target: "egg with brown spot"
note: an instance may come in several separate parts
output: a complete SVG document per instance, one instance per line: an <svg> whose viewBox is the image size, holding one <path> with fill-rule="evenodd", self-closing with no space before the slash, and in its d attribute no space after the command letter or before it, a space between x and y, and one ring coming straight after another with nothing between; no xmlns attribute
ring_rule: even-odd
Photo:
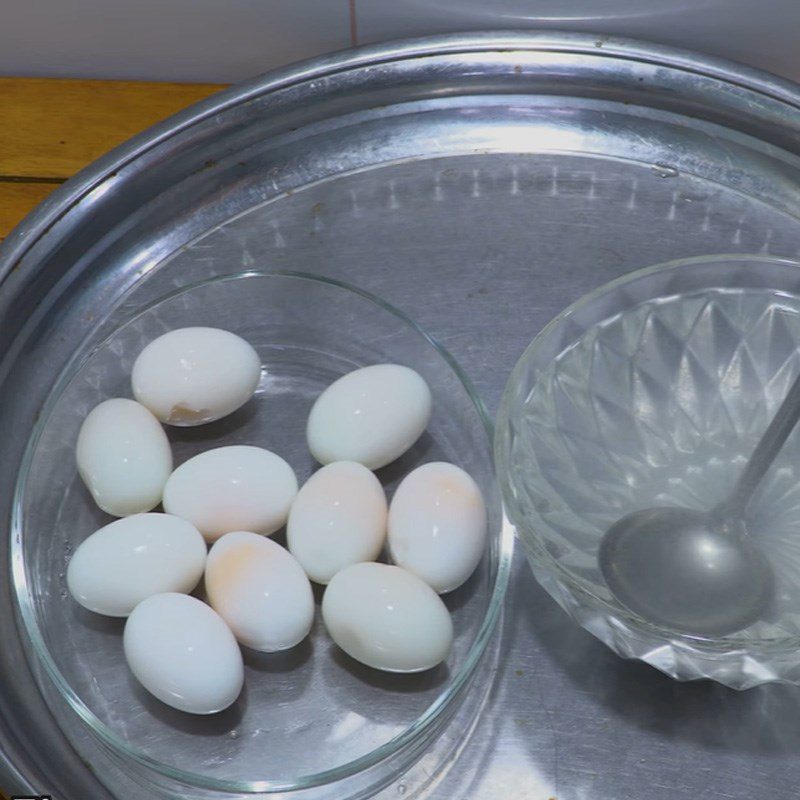
<svg viewBox="0 0 800 800"><path fill-rule="evenodd" d="M447 462L433 462L414 469L401 483L396 491L389 508L387 540L392 561L418 576L439 593L451 591L465 582L476 568L484 552L487 533L487 520L485 503L479 485L462 469Z"/></svg>
<svg viewBox="0 0 800 800"><path fill-rule="evenodd" d="M289 550L298 560L312 580L326 585L338 571L351 564L375 560L380 553L385 539L387 512L387 504L383 488L373 473L360 463L341 461L324 466L313 475L300 490L292 505L287 524L287 541Z"/></svg>
<svg viewBox="0 0 800 800"><path fill-rule="evenodd" d="M222 536L211 548L206 563L205 586L209 604L224 619L236 638L241 644L263 652L275 652L293 647L308 635L313 621L314 602L310 583L303 569L290 553L271 539L246 531L235 531Z"/></svg>
<svg viewBox="0 0 800 800"><path fill-rule="evenodd" d="M260 380L261 364L259 355L247 341L230 331L208 327L186 327L170 331L156 338L145 347L134 362L131 379L134 397L162 422L177 426L194 426L220 419L241 407L252 397Z"/></svg>

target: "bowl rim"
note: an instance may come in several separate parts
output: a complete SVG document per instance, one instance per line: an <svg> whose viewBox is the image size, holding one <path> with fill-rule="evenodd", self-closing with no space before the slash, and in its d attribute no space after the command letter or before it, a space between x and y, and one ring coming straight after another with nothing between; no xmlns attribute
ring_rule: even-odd
<svg viewBox="0 0 800 800"><path fill-rule="evenodd" d="M685 269L716 262L744 265L750 262L758 262L800 271L800 259L753 253L713 253L671 260L631 271L601 285L577 299L560 312L537 333L521 354L511 371L502 395L495 426L495 464L506 511L513 505L508 499L516 491L511 469L507 469L509 455L505 431L510 427L512 402L524 370L550 337L576 314L600 298L644 277L657 273ZM531 548L536 547L537 568L555 574L571 593L583 597L606 616L621 617L635 629L650 636L689 648L702 650L704 657L724 656L756 648L767 650L796 651L800 646L800 635L746 640L736 639L729 635L714 637L683 633L644 619L621 605L614 604L590 589L551 556L546 549L526 540L535 527L525 523L525 519L510 519L520 540L531 558Z"/></svg>
<svg viewBox="0 0 800 800"><path fill-rule="evenodd" d="M406 728L375 749L340 765L287 780L240 780L217 778L182 769L156 759L124 741L104 722L100 720L73 689L60 670L47 645L38 622L34 598L28 580L23 549L26 476L44 428L58 400L89 359L125 327L131 325L158 305L205 286L255 278L293 280L325 286L354 295L392 315L431 346L454 374L466 392L487 435L489 455L492 459L493 425L485 405L474 386L452 354L407 314L369 291L340 280L300 271L248 269L198 280L161 295L133 311L85 353L84 346L91 333L63 368L50 389L27 441L14 488L10 523L10 560L17 614L38 661L66 703L100 740L114 751L169 778L200 789L229 793L262 794L298 792L342 781L364 772L408 748L441 721L469 684L495 632L508 585L514 546L514 533L501 502L501 519L497 532L497 567L486 612L473 642L460 669L423 713ZM115 308L122 308L124 297ZM494 468L494 480L500 485Z"/></svg>

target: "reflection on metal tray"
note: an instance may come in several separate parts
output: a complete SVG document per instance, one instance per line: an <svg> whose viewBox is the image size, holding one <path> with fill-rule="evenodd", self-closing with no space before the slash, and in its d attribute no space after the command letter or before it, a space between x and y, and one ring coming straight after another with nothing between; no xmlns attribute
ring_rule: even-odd
<svg viewBox="0 0 800 800"><path fill-rule="evenodd" d="M125 146L70 182L12 235L0 250L0 398L4 431L26 430L36 403L75 344L92 331L94 307L121 303L120 314L172 286L245 267L299 269L343 278L385 297L425 325L465 366L493 411L508 373L527 342L555 313L579 295L631 269L679 257L715 252L763 252L796 257L800 249L800 94L792 85L727 64L664 49L588 36L515 34L440 38L355 51L273 74L215 97ZM575 626L536 585L518 553L501 640L502 663L484 715L454 768L422 793L437 800L525 797L537 800L723 798L789 800L800 781L800 689L770 685L740 695L713 684L676 684L642 664L624 662ZM64 798L105 796L77 753L64 748L62 736L37 697L18 642L6 585L1 593L0 742L22 780ZM0 469L0 504L7 507L22 438L11 433ZM86 739L77 741L84 758L103 760ZM397 785L386 796L414 796L413 786ZM130 786L119 796L136 797Z"/></svg>

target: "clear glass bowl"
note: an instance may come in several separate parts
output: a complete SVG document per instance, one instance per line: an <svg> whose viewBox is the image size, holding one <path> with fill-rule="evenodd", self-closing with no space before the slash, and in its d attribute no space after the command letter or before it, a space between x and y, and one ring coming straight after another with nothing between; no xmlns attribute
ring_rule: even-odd
<svg viewBox="0 0 800 800"><path fill-rule="evenodd" d="M491 670L481 669L506 589L512 537L505 522L493 468L490 426L482 404L452 358L407 317L371 295L338 282L302 274L247 272L204 281L158 300L121 325L99 346L79 351L44 404L30 441L18 481L12 520L13 575L22 621L43 670L41 680L52 682L69 706L133 777L155 793L197 797L257 795L347 798L376 791L402 774L427 751L456 711L462 716L448 752L436 751L445 761L469 727L491 682ZM389 675L359 665L334 647L318 617L309 638L289 652L267 655L245 650L246 688L232 708L211 717L189 716L161 704L137 685L125 664L121 640L124 621L94 615L73 602L66 590L65 569L73 550L92 531L111 520L95 506L75 472L74 447L79 426L91 407L108 397L129 396L132 362L145 344L163 332L186 325L219 326L240 334L258 350L264 366L256 397L233 415L207 426L168 429L176 464L207 448L223 444L254 443L275 450L292 464L301 483L315 470L303 436L309 408L322 389L344 373L369 363L394 362L411 366L425 377L434 395L434 414L425 434L407 454L378 473L389 494L403 475L422 462L442 459L459 464L479 482L487 501L490 534L485 555L473 577L461 588L443 598L454 616L455 642L447 663L419 675Z"/></svg>
<svg viewBox="0 0 800 800"><path fill-rule="evenodd" d="M777 582L776 601L764 617L743 631L719 638L685 635L653 624L622 607L608 591L597 565L598 543L611 523L630 512L651 506L680 505L705 511L728 495L750 454L800 368L800 263L763 256L718 255L679 261L632 273L603 287L569 307L534 339L512 372L503 397L495 439L496 461L507 512L519 535L537 580L579 623L624 657L639 658L678 679L711 678L739 690L770 681L800 682L800 430L794 432L746 510L746 525L774 568Z"/></svg>

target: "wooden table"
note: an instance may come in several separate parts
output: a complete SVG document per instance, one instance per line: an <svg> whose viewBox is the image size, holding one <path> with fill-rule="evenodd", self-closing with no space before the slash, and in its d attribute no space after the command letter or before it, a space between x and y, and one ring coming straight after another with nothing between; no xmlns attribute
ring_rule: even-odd
<svg viewBox="0 0 800 800"><path fill-rule="evenodd" d="M133 135L222 87L209 84L185 84L0 77L0 241L37 204L59 185L84 166Z"/></svg>

